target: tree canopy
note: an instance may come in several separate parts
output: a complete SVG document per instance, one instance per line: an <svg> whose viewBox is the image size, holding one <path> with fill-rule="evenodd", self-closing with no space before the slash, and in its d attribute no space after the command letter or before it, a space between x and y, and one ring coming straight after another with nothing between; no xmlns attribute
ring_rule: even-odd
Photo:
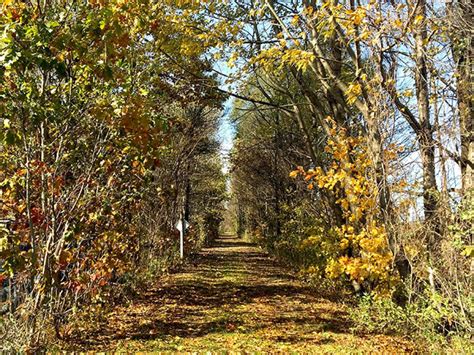
<svg viewBox="0 0 474 355"><path fill-rule="evenodd" d="M190 221L185 244L188 255L219 237L224 219L241 236L251 236L271 254L295 267L306 277L377 299L391 299L398 307L433 314L429 332L465 334L472 332L472 293L474 150L472 91L472 5L467 1L400 0L387 2L367 0L295 1L261 0L144 0L35 1L3 0L0 9L0 288L10 290L1 312L12 315L0 327L6 334L17 323L22 330L22 341L9 334L7 347L39 348L53 328L59 338L75 313L97 312L117 291L158 275L178 262L178 220ZM218 134L226 110L236 133L229 157L222 157Z"/></svg>

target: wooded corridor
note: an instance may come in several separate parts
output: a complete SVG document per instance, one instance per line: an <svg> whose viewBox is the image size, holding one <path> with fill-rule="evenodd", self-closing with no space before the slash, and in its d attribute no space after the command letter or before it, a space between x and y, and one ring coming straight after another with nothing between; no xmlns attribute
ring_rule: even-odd
<svg viewBox="0 0 474 355"><path fill-rule="evenodd" d="M473 349L474 196L473 11L471 0L397 0L1 0L0 5L0 350L9 352L84 351L352 353L373 352L472 353Z"/></svg>

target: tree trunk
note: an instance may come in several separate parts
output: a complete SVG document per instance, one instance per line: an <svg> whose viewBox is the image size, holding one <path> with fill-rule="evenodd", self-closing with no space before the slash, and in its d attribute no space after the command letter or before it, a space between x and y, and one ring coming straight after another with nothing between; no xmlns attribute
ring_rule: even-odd
<svg viewBox="0 0 474 355"><path fill-rule="evenodd" d="M474 12L472 5L468 2L458 1L455 6L451 3L447 5L451 30L451 42L453 57L456 66L457 88L457 95L459 115L461 150L461 159L462 187L464 195L474 187L474 107L472 97L473 93L472 90L473 74L472 59L474 56L474 48L471 32L465 25L472 23Z"/></svg>
<svg viewBox="0 0 474 355"><path fill-rule="evenodd" d="M434 151L435 143L433 137L433 129L430 120L429 88L428 73L426 61L426 41L427 33L425 21L426 13L426 0L420 0L416 6L415 15L416 18L423 18L415 32L415 59L416 63L415 74L416 95L417 99L420 130L416 132L420 147L423 175L423 197L424 213L426 221L430 223L438 208L436 179L435 176L435 156Z"/></svg>

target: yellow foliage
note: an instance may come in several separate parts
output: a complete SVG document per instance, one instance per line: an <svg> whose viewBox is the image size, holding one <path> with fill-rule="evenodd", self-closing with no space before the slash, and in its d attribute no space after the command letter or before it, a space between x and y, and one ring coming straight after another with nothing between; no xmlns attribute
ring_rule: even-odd
<svg viewBox="0 0 474 355"><path fill-rule="evenodd" d="M377 191L375 179L371 178L373 171L373 165L368 156L364 138L348 136L347 131L337 127L334 121L328 117L327 121L331 126L331 136L328 140L325 151L332 156L331 168L324 172L320 166L306 172L300 167L289 175L295 177L301 174L312 187L316 185L321 189L333 191L338 197L336 203L340 205L346 222L342 226L333 228L336 235L335 248L329 249L333 254L325 269L326 275L331 278L338 278L344 275L351 280L361 283L365 280L371 280L377 287L378 292L385 292L394 280L391 268L393 257L388 247L385 226L378 222ZM322 246L326 239L317 238L313 236L300 243L302 248L308 247L315 244Z"/></svg>
<svg viewBox="0 0 474 355"><path fill-rule="evenodd" d="M299 172L298 170L293 170L295 171L290 172L289 177L294 178L296 178L298 176Z"/></svg>
<svg viewBox="0 0 474 355"><path fill-rule="evenodd" d="M250 60L250 64L257 64L267 70L280 70L287 66L292 66L299 70L303 71L307 70L308 66L315 60L315 55L311 52L295 48L287 48L288 44L285 39L279 39L279 46L276 46L263 50L256 56Z"/></svg>
<svg viewBox="0 0 474 355"><path fill-rule="evenodd" d="M351 104L353 104L357 99L361 93L362 91L361 85L358 83L351 83L348 88L348 89L345 94L346 94L348 103Z"/></svg>

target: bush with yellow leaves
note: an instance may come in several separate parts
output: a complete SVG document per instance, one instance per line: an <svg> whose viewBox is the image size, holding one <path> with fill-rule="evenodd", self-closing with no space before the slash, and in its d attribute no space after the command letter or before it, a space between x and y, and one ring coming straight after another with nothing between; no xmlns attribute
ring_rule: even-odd
<svg viewBox="0 0 474 355"><path fill-rule="evenodd" d="M364 138L359 136L355 137L349 136L345 128L337 128L333 120L328 117L328 121L332 126L331 131L332 135L328 140L325 151L332 161L328 168L318 167L306 171L301 167L289 174L293 177L303 176L310 189L316 188L329 191L336 196L336 203L342 208L344 221L341 226L333 227L329 238L335 245L331 248L323 248L332 251L332 255L328 255L328 259L324 270L325 276L333 279L342 278L356 282L367 290L374 290L379 294L387 294L397 280L392 271L393 256L389 249L385 227L378 219L377 202L377 191L374 179L371 179L373 165L368 156ZM310 243L311 236L303 245Z"/></svg>

